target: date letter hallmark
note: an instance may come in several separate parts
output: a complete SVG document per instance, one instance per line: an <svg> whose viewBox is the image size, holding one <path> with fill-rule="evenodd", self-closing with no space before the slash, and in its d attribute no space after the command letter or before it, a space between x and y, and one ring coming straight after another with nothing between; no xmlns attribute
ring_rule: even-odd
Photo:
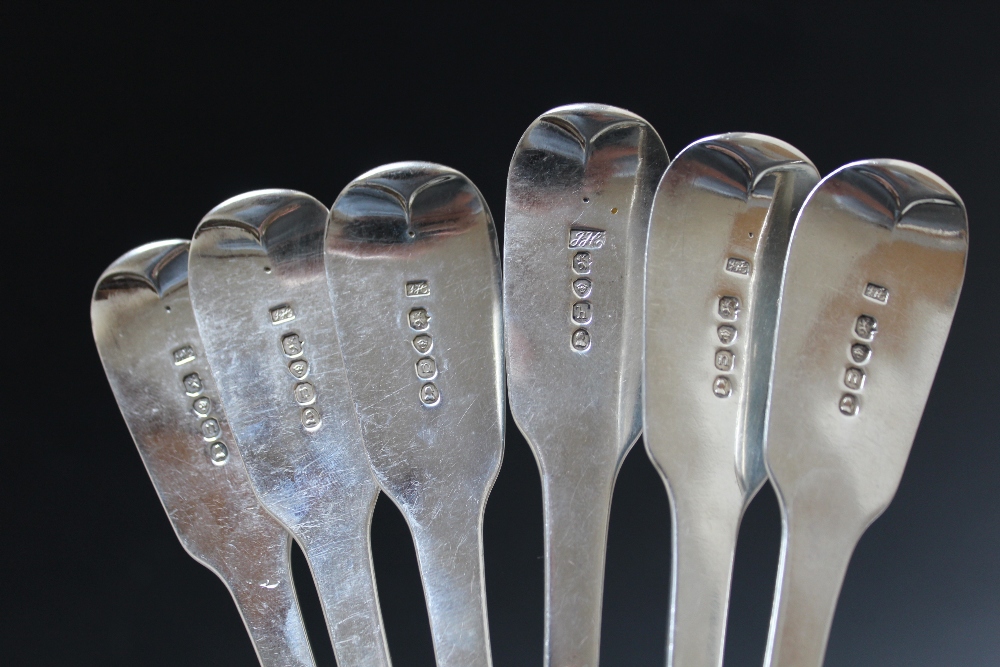
<svg viewBox="0 0 1000 667"><path fill-rule="evenodd" d="M719 349L715 355L715 366L718 371L729 372L734 369L735 361L735 356L731 351L724 349Z"/></svg>
<svg viewBox="0 0 1000 667"><path fill-rule="evenodd" d="M856 391L862 389L866 377L864 371L858 368L850 367L845 373L844 382L845 386L850 389Z"/></svg>
<svg viewBox="0 0 1000 667"><path fill-rule="evenodd" d="M424 357L416 361L415 368L418 378L425 380L429 380L435 378L437 375L437 366L435 360L431 357Z"/></svg>
<svg viewBox="0 0 1000 667"><path fill-rule="evenodd" d="M207 441L215 441L221 434L221 428L217 420L213 418L208 418L201 422L200 428L203 438Z"/></svg>
<svg viewBox="0 0 1000 667"><path fill-rule="evenodd" d="M294 320L295 316L292 306L284 304L271 309L269 312L270 318L271 325L277 325Z"/></svg>
<svg viewBox="0 0 1000 667"><path fill-rule="evenodd" d="M295 385L293 389L293 395L296 402L300 405L309 405L315 402L316 398L316 394L313 385L308 382L302 382Z"/></svg>
<svg viewBox="0 0 1000 667"><path fill-rule="evenodd" d="M597 229L579 228L571 228L569 233L568 246L571 249L599 249L603 247L606 241L606 231Z"/></svg>
<svg viewBox="0 0 1000 667"><path fill-rule="evenodd" d="M430 294L429 285L427 281L410 281L405 284L405 295L408 297L415 297L426 296Z"/></svg>

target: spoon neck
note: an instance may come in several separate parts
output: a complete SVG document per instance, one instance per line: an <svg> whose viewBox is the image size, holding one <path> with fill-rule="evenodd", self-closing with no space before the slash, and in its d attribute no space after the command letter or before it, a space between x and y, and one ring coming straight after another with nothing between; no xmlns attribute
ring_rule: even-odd
<svg viewBox="0 0 1000 667"><path fill-rule="evenodd" d="M853 521L834 516L837 512L830 512L829 520L821 520L786 508L775 598L764 665L768 667L823 667L829 633L843 581L855 546L862 532Z"/></svg>
<svg viewBox="0 0 1000 667"><path fill-rule="evenodd" d="M469 500L468 504L456 503L432 513L425 518L411 517L410 524L422 580L437 665L441 667L491 667L492 663L488 627L483 566L482 527L482 507Z"/></svg>
<svg viewBox="0 0 1000 667"><path fill-rule="evenodd" d="M226 583L235 601L262 667L316 667L304 624L297 601L287 553L282 557L278 554L265 552L259 554L256 571L229 578Z"/></svg>
<svg viewBox="0 0 1000 667"><path fill-rule="evenodd" d="M594 469L563 474L543 480L544 539L545 543L545 667L596 667L599 659L603 587L609 517L615 471Z"/></svg>

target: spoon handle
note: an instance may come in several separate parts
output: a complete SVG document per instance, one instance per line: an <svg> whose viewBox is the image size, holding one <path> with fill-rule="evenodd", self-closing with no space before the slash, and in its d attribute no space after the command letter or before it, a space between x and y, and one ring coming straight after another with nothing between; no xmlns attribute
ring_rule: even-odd
<svg viewBox="0 0 1000 667"><path fill-rule="evenodd" d="M680 501L671 493L673 564L667 655L668 667L722 667L724 641L733 561L739 525L743 510L739 503L727 498L699 497L686 492L688 502Z"/></svg>
<svg viewBox="0 0 1000 667"><path fill-rule="evenodd" d="M296 599L290 563L291 538L287 535L284 543L264 551L246 545L242 548L235 544L232 557L241 564L237 570L224 573L223 577L238 607L262 667L315 667L308 638Z"/></svg>
<svg viewBox="0 0 1000 667"><path fill-rule="evenodd" d="M492 665L483 571L482 522L482 505L477 513L457 503L451 508L438 507L428 512L427 518L417 516L410 523L422 578L437 667L488 667Z"/></svg>
<svg viewBox="0 0 1000 667"><path fill-rule="evenodd" d="M787 507L784 519L784 530L773 611L764 663L765 667L821 667L824 661L829 632L843 580L860 533L852 520L838 520L828 512L818 514L807 512L796 513L792 507Z"/></svg>
<svg viewBox="0 0 1000 667"><path fill-rule="evenodd" d="M387 667L391 666L371 562L370 542L368 538L370 517L362 517L365 526L357 525L355 512L346 512L341 516L329 516L323 531L313 535L308 531L301 545L310 567L328 626L337 664L346 667Z"/></svg>
<svg viewBox="0 0 1000 667"><path fill-rule="evenodd" d="M596 667L599 661L602 599L608 525L613 487L614 473L591 468L582 470L566 468L559 476L543 475L544 540L545 544L545 667Z"/></svg>

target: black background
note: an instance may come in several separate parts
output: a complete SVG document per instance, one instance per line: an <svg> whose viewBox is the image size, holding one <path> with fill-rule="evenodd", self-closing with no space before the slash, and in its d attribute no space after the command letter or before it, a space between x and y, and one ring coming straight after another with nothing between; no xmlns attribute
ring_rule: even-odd
<svg viewBox="0 0 1000 667"><path fill-rule="evenodd" d="M1000 442L992 419L1000 404L998 356L998 82L997 13L919 3L793 6L763 3L709 3L686 9L612 2L603 7L493 9L416 4L403 11L379 2L321 13L285 6L218 11L205 8L60 8L4 6L3 19L4 260L7 328L2 473L3 583L0 661L8 665L252 665L256 658L224 585L184 553L170 528L106 383L90 333L88 299L103 267L133 246L159 239L189 236L201 216L218 202L243 191L267 187L303 189L329 205L350 179L379 164L406 159L434 160L462 170L481 188L501 228L506 172L515 143L532 119L555 105L584 101L611 103L641 114L658 129L671 155L701 136L738 129L773 134L803 150L825 174L848 160L891 156L917 162L940 174L964 197L970 218L971 249L964 293L903 481L893 504L861 540L847 575L830 638L827 665L1000 665ZM669 509L666 494L640 443L626 461L617 486L609 538L602 665L662 666L669 581ZM490 621L496 667L540 664L542 647L542 548L539 481L531 452L510 421L504 465L486 511L485 538ZM757 665L763 656L780 535L780 517L773 492L765 486L744 519L735 568L726 665ZM396 509L383 498L375 511L373 542L385 622L396 665L432 665L433 657L409 533ZM303 559L296 554L300 588L319 664L334 663Z"/></svg>

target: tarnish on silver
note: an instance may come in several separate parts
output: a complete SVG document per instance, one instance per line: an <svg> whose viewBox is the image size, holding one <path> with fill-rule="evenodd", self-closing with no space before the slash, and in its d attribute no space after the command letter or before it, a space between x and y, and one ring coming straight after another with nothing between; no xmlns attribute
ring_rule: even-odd
<svg viewBox="0 0 1000 667"><path fill-rule="evenodd" d="M460 172L430 163L412 162L387 165L359 176L343 190L331 209L326 245L328 283L349 380L371 464L380 486L399 508L409 524L420 568L438 667L489 667L491 660L483 571L482 528L485 503L501 465L505 417L499 251L492 217L478 189Z"/></svg>
<svg viewBox="0 0 1000 667"><path fill-rule="evenodd" d="M968 244L967 218L961 199L943 180L920 166L894 160L869 160L846 165L825 178L810 194L795 223L782 284L764 449L767 468L782 509L784 533L765 665L772 667L818 667L823 664L831 620L853 549L864 531L888 506L897 489L946 340L964 278ZM844 393L847 374L854 363L864 363L865 382L856 391Z"/></svg>
<svg viewBox="0 0 1000 667"><path fill-rule="evenodd" d="M171 524L185 550L224 581L236 603L263 667L308 667L315 664L296 599L290 565L291 536L258 503L218 398L218 388L210 371L189 301L187 282L188 242L164 241L141 246L116 260L99 278L91 305L93 332L101 359L122 413ZM192 401L182 379L193 372L198 374L200 397ZM210 414L215 441L206 444L201 424Z"/></svg>
<svg viewBox="0 0 1000 667"><path fill-rule="evenodd" d="M328 210L309 195L287 190L264 190L237 196L216 207L200 222L191 245L190 268L191 297L206 351L257 496L268 510L286 526L300 544L311 569L340 667L388 667L390 660L380 613L371 558L369 527L378 491L365 453L344 366L328 294L323 256L323 240ZM295 360L305 360L309 380L300 381L289 366Z"/></svg>
<svg viewBox="0 0 1000 667"><path fill-rule="evenodd" d="M507 186L504 267L504 316L509 398L512 414L536 456L542 479L546 572L544 664L548 667L594 667L598 664L607 525L613 487L620 464L640 433L642 273L649 214L655 188L669 160L656 131L638 115L610 106L583 104L557 108L536 119L522 136L511 162ZM586 303L565 286L586 275L591 292Z"/></svg>
<svg viewBox="0 0 1000 667"><path fill-rule="evenodd" d="M766 478L762 449L765 409L778 296L785 255L795 215L820 176L810 161L794 147L771 137L743 132L705 138L685 148L668 167L658 188L651 216L646 260L645 317L644 428L646 449L666 485L672 509L672 584L668 634L667 665L677 667L721 667L733 560L740 521L749 503Z"/></svg>

